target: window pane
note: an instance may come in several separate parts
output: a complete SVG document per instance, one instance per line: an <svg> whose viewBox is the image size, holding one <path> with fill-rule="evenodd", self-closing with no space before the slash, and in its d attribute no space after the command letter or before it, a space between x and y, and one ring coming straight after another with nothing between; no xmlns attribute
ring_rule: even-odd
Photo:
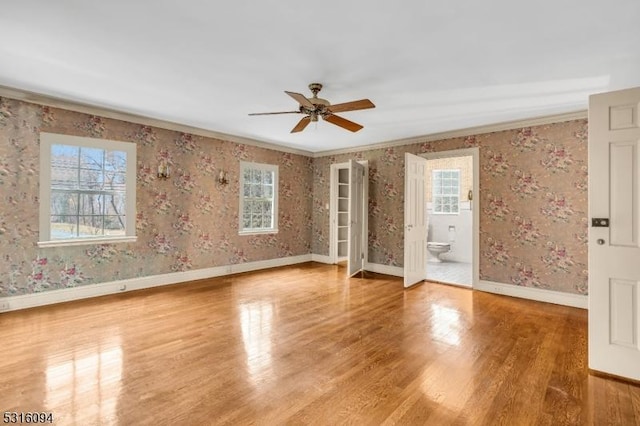
<svg viewBox="0 0 640 426"><path fill-rule="evenodd" d="M447 204L445 204L444 206L443 204L442 212L447 213L449 213L451 211L451 207Z"/></svg>
<svg viewBox="0 0 640 426"><path fill-rule="evenodd" d="M80 167L84 169L99 170L103 170L104 153L104 149L94 148L80 147Z"/></svg>
<svg viewBox="0 0 640 426"><path fill-rule="evenodd" d="M77 214L78 204L78 194L65 192L52 191L51 196L51 215L73 215Z"/></svg>
<svg viewBox="0 0 640 426"><path fill-rule="evenodd" d="M77 216L71 216L57 215L51 217L50 225L51 235L51 240L67 239L76 238L78 231L77 220Z"/></svg>
<svg viewBox="0 0 640 426"><path fill-rule="evenodd" d="M259 213L254 213L252 216L252 227L255 228L262 228L262 215Z"/></svg>
<svg viewBox="0 0 640 426"><path fill-rule="evenodd" d="M251 214L247 214L243 215L243 229L247 229L251 228Z"/></svg>
<svg viewBox="0 0 640 426"><path fill-rule="evenodd" d="M102 171L99 170L81 169L79 171L79 189L88 190L101 190L103 187L104 179Z"/></svg>
<svg viewBox="0 0 640 426"><path fill-rule="evenodd" d="M100 215L104 214L104 195L100 194L91 194L79 193L79 215Z"/></svg>
<svg viewBox="0 0 640 426"><path fill-rule="evenodd" d="M103 234L103 216L79 216L79 223L78 232L80 237L92 237L99 236Z"/></svg>
<svg viewBox="0 0 640 426"><path fill-rule="evenodd" d="M272 202L270 201L266 201L262 203L264 204L263 205L262 209L263 213L268 214L270 217L272 214Z"/></svg>
<svg viewBox="0 0 640 426"><path fill-rule="evenodd" d="M80 147L76 146L67 145L59 144L52 144L51 149L52 165L56 165L60 161L66 164L69 162L73 162L77 168Z"/></svg>
<svg viewBox="0 0 640 426"><path fill-rule="evenodd" d="M124 192L117 192L112 194L108 194L104 196L105 203L104 212L105 215L124 215L126 212L126 197Z"/></svg>
<svg viewBox="0 0 640 426"><path fill-rule="evenodd" d="M272 216L269 214L264 214L262 219L263 227L267 228L271 228L273 226L272 223Z"/></svg>
<svg viewBox="0 0 640 426"><path fill-rule="evenodd" d="M67 167L60 165L62 166L52 166L51 171L51 185L52 189L77 189L78 171L77 167Z"/></svg>
<svg viewBox="0 0 640 426"><path fill-rule="evenodd" d="M248 197L251 196L251 185L246 183L244 185L243 195L244 197Z"/></svg>
<svg viewBox="0 0 640 426"><path fill-rule="evenodd" d="M265 185L264 187L263 185L264 197L268 198L272 198L273 194L273 186L269 185Z"/></svg>
<svg viewBox="0 0 640 426"><path fill-rule="evenodd" d="M255 184L257 185L252 185L251 192L251 196L255 198L261 198L263 195L262 186L259 184Z"/></svg>
<svg viewBox="0 0 640 426"><path fill-rule="evenodd" d="M123 215L110 215L108 216L104 216L104 234L112 236L125 236L125 231L126 217Z"/></svg>
<svg viewBox="0 0 640 426"><path fill-rule="evenodd" d="M273 182L273 172L265 172L267 171L263 172L263 183L266 184L272 184Z"/></svg>
<svg viewBox="0 0 640 426"><path fill-rule="evenodd" d="M452 197L451 196L451 200L452 212L456 212L456 214L459 210L459 198L456 196Z"/></svg>
<svg viewBox="0 0 640 426"><path fill-rule="evenodd" d="M243 174L244 182L245 184L249 182L251 182L251 174L252 170L249 168L245 168Z"/></svg>
<svg viewBox="0 0 640 426"><path fill-rule="evenodd" d="M249 216L249 218L252 211L253 206L253 202L249 200L244 200L243 211L243 216Z"/></svg>
<svg viewBox="0 0 640 426"><path fill-rule="evenodd" d="M126 172L126 153L122 151L107 151L105 154L105 162L104 169L110 171L114 171L123 173Z"/></svg>
<svg viewBox="0 0 640 426"><path fill-rule="evenodd" d="M126 181L125 174L117 172L119 173L107 171L104 177L104 189L109 190L125 191L126 187Z"/></svg>
<svg viewBox="0 0 640 426"><path fill-rule="evenodd" d="M262 171L260 170L255 170L255 168L252 172L252 183L261 183L262 181Z"/></svg>

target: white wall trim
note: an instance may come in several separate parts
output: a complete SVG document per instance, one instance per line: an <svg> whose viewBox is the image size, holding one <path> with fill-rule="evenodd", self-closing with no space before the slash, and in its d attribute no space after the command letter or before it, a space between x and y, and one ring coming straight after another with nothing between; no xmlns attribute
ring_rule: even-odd
<svg viewBox="0 0 640 426"><path fill-rule="evenodd" d="M246 137L228 134L164 120L147 117L103 107L86 104L80 102L66 100L52 96L0 85L0 96L37 104L114 119L207 137L242 144L315 158L348 153L360 152L370 150L455 138L533 126L557 123L587 118L587 110L581 110L567 113L544 116L460 129L401 139L341 149L315 152L308 151L272 142L262 141Z"/></svg>
<svg viewBox="0 0 640 426"><path fill-rule="evenodd" d="M580 110L574 112L510 121L506 122L460 129L390 141L358 146L349 148L316 152L312 154L314 158L372 150L427 142L444 140L454 138L478 135L483 134L501 131L512 130L527 127L551 124L582 119L587 119L587 110Z"/></svg>
<svg viewBox="0 0 640 426"><path fill-rule="evenodd" d="M454 157L471 156L473 161L472 170L472 176L473 200L470 201L472 208L472 283L470 287L475 287L474 284L479 282L480 247L479 243L480 239L480 219L479 196L480 190L479 186L480 180L480 170L479 147L473 147L458 149L419 154L419 155L429 160L443 158Z"/></svg>
<svg viewBox="0 0 640 426"><path fill-rule="evenodd" d="M62 99L56 97L4 86L0 86L0 96L37 104L57 108L129 122L139 124L211 138L283 152L312 157L312 152L282 145L214 131L187 125L116 110Z"/></svg>
<svg viewBox="0 0 640 426"><path fill-rule="evenodd" d="M179 283L245 272L308 262L312 260L312 254L303 255L267 260L220 266L195 270L142 277L55 290L37 293L0 298L0 311L5 312L89 298Z"/></svg>
<svg viewBox="0 0 640 426"><path fill-rule="evenodd" d="M561 305L574 307L584 309L588 309L588 296L535 288L517 286L513 285L481 280L473 289L492 293L533 300Z"/></svg>
<svg viewBox="0 0 640 426"><path fill-rule="evenodd" d="M320 263L329 264L333 264L331 257L329 256L317 254L311 254L311 261Z"/></svg>
<svg viewBox="0 0 640 426"><path fill-rule="evenodd" d="M364 269L367 271L383 274L399 277L404 277L404 269L401 267L373 263L365 263Z"/></svg>

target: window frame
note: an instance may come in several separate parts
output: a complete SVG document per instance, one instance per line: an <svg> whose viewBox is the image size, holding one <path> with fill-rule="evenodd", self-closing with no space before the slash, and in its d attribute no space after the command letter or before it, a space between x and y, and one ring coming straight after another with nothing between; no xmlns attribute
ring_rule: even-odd
<svg viewBox="0 0 640 426"><path fill-rule="evenodd" d="M432 180L431 184L432 190L432 213L438 215L459 215L461 204L460 200L461 182L461 173L460 169L432 169ZM453 172L457 174L457 193L453 194L446 194L442 193L443 186L440 184L438 188L441 193L436 194L436 174L438 173L442 174L444 172ZM451 202L453 197L457 198L457 202L456 204L457 210L448 212L440 211L436 209L437 204L436 199L447 199ZM443 203L439 204L443 206ZM441 175L440 179L442 179Z"/></svg>
<svg viewBox="0 0 640 426"><path fill-rule="evenodd" d="M239 198L238 231L239 235L273 234L278 233L278 224L279 172L279 166L270 164L240 161L239 186ZM243 223L243 216L245 200L249 197L244 197L244 190L245 184L244 175L246 169L265 171L273 173L272 208L272 227L268 228L244 228Z"/></svg>
<svg viewBox="0 0 640 426"><path fill-rule="evenodd" d="M39 214L39 236L38 247L53 247L132 242L137 241L136 232L136 147L136 143L50 133L41 132L40 137L40 186L39 193L40 197ZM82 237L70 239L51 239L51 171L52 161L51 150L52 146L57 144L90 148L122 151L126 153L125 191L125 235L112 236Z"/></svg>

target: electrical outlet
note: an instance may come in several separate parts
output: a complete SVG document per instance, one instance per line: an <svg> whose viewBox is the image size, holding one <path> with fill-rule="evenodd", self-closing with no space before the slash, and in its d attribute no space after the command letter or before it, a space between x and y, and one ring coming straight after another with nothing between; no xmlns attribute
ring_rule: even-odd
<svg viewBox="0 0 640 426"><path fill-rule="evenodd" d="M0 311L5 311L10 309L10 305L9 302L0 302Z"/></svg>

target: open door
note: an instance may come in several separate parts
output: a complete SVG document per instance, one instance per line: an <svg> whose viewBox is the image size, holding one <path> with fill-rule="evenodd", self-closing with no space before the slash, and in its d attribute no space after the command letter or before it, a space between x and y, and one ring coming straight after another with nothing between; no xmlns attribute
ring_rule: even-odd
<svg viewBox="0 0 640 426"><path fill-rule="evenodd" d="M354 160L349 160L349 183L349 221L348 260L348 276L351 277L364 269L364 252L363 248L364 226L364 181L365 167Z"/></svg>
<svg viewBox="0 0 640 426"><path fill-rule="evenodd" d="M404 287L408 287L422 281L426 278L426 244L427 236L425 202L425 184L427 159L405 152L405 169L404 212L405 219L404 226Z"/></svg>
<svg viewBox="0 0 640 426"><path fill-rule="evenodd" d="M588 327L589 365L590 369L640 381L640 261L640 146L640 88L590 96L589 104L589 143L588 150L590 231L589 236L589 323Z"/></svg>

